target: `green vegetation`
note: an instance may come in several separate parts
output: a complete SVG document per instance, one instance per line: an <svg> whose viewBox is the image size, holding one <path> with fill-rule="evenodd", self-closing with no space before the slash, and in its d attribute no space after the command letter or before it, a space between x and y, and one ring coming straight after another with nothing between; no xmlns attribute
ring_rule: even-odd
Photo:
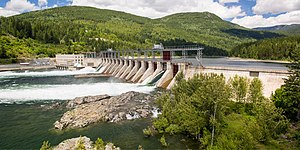
<svg viewBox="0 0 300 150"><path fill-rule="evenodd" d="M160 139L160 141L162 145L162 146L167 147L168 146L168 142L167 144L164 134Z"/></svg>
<svg viewBox="0 0 300 150"><path fill-rule="evenodd" d="M291 75L285 81L285 83L280 89L276 90L276 91L273 97L273 101L275 102L276 107L282 108L284 111L283 115L284 114L285 116L293 121L300 121L300 50L292 52L293 59L293 63L289 66Z"/></svg>
<svg viewBox="0 0 300 150"><path fill-rule="evenodd" d="M54 44L44 44L35 40L29 38L27 39L20 39L10 36L0 36L0 57L2 60L14 58L12 59L22 59L40 57L55 57L55 54L60 53L74 53L77 49L73 46L68 47L64 45ZM10 61L6 62L10 64Z"/></svg>
<svg viewBox="0 0 300 150"><path fill-rule="evenodd" d="M153 135L152 129L148 126L146 129L143 129L143 132L145 136L149 136Z"/></svg>
<svg viewBox="0 0 300 150"><path fill-rule="evenodd" d="M80 139L76 142L78 142L76 146L76 150L86 150L85 144L81 136Z"/></svg>
<svg viewBox="0 0 300 150"><path fill-rule="evenodd" d="M262 82L258 79L254 79L250 80L246 78L237 76L226 82L222 75L210 74L204 74L196 75L189 80L185 80L182 74L177 77L177 84L173 87L171 91L167 92L157 100L157 104L161 107L162 113L153 123L154 127L162 134L184 134L192 136L199 141L201 149L276 149L287 148L285 146L294 147L288 142L280 136L284 134L289 130L289 122L282 113L283 111L275 106L273 102L263 96L262 91ZM295 141L295 138L290 140Z"/></svg>
<svg viewBox="0 0 300 150"><path fill-rule="evenodd" d="M92 145L93 149L98 150L104 150L106 145L106 143L100 138L98 138L95 142L95 143L96 144ZM86 149L85 144L81 136L80 135L80 139L77 141L76 148L78 150L84 150ZM44 141L40 149L41 150L52 150L53 148L52 146L51 148L49 141ZM113 145L112 142L111 144Z"/></svg>
<svg viewBox="0 0 300 150"><path fill-rule="evenodd" d="M57 53L79 53L83 51L100 51L110 48L118 50L135 49L150 49L154 43L162 43L167 46L174 45L188 45L195 44L203 46L205 55L227 55L232 48L242 43L255 41L261 39L282 36L280 34L262 31L256 31L244 28L223 20L215 15L207 12L203 13L184 13L176 14L157 19L151 19L111 10L98 9L90 7L69 6L67 7L61 7L31 12L7 18L0 18L0 31L1 35L6 35L12 37L16 37L16 40L21 40L25 41L33 39L43 47L43 44L49 45L54 44L62 45L63 50L48 50L37 48L39 52L32 53L30 49L23 48L19 50L25 54L14 53L5 57L16 58L30 55L31 56L52 56Z"/></svg>
<svg viewBox="0 0 300 150"><path fill-rule="evenodd" d="M242 44L234 48L233 49L231 53L232 55L233 56L245 58L263 59L282 60L291 60L292 56L292 53L294 53L294 51L300 51L300 36L294 36L290 37L274 38L262 40L259 41Z"/></svg>
<svg viewBox="0 0 300 150"><path fill-rule="evenodd" d="M51 150L52 149L50 145L49 141L44 141L40 149L41 150Z"/></svg>
<svg viewBox="0 0 300 150"><path fill-rule="evenodd" d="M96 150L104 150L105 149L105 145L104 141L100 138L99 138L95 141L95 145L94 146Z"/></svg>
<svg viewBox="0 0 300 150"><path fill-rule="evenodd" d="M281 25L270 27L255 28L256 30L271 31L278 33L289 35L300 35L300 24L293 24L289 25Z"/></svg>

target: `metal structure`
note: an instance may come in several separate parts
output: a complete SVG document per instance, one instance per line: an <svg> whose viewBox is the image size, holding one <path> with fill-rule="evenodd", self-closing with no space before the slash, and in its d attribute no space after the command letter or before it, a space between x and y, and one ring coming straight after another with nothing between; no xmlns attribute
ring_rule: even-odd
<svg viewBox="0 0 300 150"><path fill-rule="evenodd" d="M100 52L100 57L104 58L121 59L129 60L130 59L135 60L133 59L149 61L150 60L155 62L159 61L160 62L169 62L167 61L173 62L177 62L177 63L181 62L188 63L192 59L197 60L199 66L203 66L202 61L203 52L203 48L197 45L177 46L172 46L164 47L161 45L159 45L150 50L121 50L117 51L111 50Z"/></svg>

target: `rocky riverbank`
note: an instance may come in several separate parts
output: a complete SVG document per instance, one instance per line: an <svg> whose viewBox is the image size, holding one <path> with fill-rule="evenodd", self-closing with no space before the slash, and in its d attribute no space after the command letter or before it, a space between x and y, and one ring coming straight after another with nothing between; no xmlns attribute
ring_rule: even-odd
<svg viewBox="0 0 300 150"><path fill-rule="evenodd" d="M76 138L68 139L62 142L58 145L53 148L53 150L70 150L81 149L78 147L84 147L85 150L93 150L97 149L94 143L88 137L84 136L85 137L80 137ZM102 146L105 146L103 147L98 147L99 149L108 150L120 150L120 148L113 145L115 144L111 143L108 143Z"/></svg>
<svg viewBox="0 0 300 150"><path fill-rule="evenodd" d="M55 129L63 130L64 129L73 129L86 127L91 124L99 122L119 122L123 120L129 120L133 119L150 117L152 114L152 110L154 109L151 105L157 96L155 95L146 94L135 92L128 92L117 96L112 97L108 95L89 96L83 97L79 97L72 100L68 101L66 107L71 110L67 111L61 118L61 119L55 122L54 125Z"/></svg>

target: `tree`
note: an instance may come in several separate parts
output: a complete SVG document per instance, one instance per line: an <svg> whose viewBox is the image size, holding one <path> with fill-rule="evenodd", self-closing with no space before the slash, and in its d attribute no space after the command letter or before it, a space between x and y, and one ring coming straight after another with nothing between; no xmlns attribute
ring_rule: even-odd
<svg viewBox="0 0 300 150"><path fill-rule="evenodd" d="M259 78L254 78L251 82L249 88L248 101L254 104L255 106L257 103L261 103L261 101L263 98L263 88L261 80L257 79Z"/></svg>
<svg viewBox="0 0 300 150"><path fill-rule="evenodd" d="M297 49L294 50L292 54L292 58L293 60L291 65L289 65L290 70L289 70L291 74L289 75L288 79L285 80L285 83L280 89L276 90L275 94L273 96L273 101L275 102L275 106L284 110L284 115L288 118L294 121L300 121L300 44Z"/></svg>
<svg viewBox="0 0 300 150"><path fill-rule="evenodd" d="M162 108L162 115L160 115L158 119L154 121L153 125L160 133L164 133L164 132L172 134L179 133L188 133L196 138L201 141L203 131L207 129L210 130L212 135L210 141L211 142L213 141L220 125L228 100L229 102L230 95L229 88L225 81L225 77L221 75L211 74L202 74L198 75L195 75L192 79L186 80L179 76L177 79L177 84L172 88L171 93L165 94L159 98L158 102Z"/></svg>
<svg viewBox="0 0 300 150"><path fill-rule="evenodd" d="M249 86L248 88L248 82L249 82L248 78L244 77L241 77L237 75L233 76L235 77L229 79L229 83L232 90L234 100L236 100L238 102L242 103L246 103L246 98Z"/></svg>

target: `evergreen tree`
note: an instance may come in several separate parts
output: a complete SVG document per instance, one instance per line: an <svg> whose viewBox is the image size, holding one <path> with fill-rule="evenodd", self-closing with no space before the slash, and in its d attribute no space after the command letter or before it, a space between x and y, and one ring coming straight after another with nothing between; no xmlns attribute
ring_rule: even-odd
<svg viewBox="0 0 300 150"><path fill-rule="evenodd" d="M284 111L284 115L285 115L290 119L294 121L300 121L300 44L292 53L292 58L293 60L291 65L289 65L291 75L289 75L288 79L285 80L285 83L280 89L276 90L275 94L273 97L276 107L282 108Z"/></svg>

